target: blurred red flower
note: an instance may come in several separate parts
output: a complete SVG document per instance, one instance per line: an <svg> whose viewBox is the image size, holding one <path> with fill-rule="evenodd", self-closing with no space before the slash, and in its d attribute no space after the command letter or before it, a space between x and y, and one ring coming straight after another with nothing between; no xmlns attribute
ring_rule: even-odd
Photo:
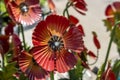
<svg viewBox="0 0 120 80"><path fill-rule="evenodd" d="M113 4L108 5L105 11L105 15L107 16L107 20L112 24L110 25L114 25L116 20L117 22L120 18L120 1L116 1L116 2L111 3Z"/></svg>
<svg viewBox="0 0 120 80"><path fill-rule="evenodd" d="M17 60L18 62L18 58L21 53L22 49L22 42L20 40L19 36L15 34L12 35L12 41L11 39L12 43L13 56L13 60Z"/></svg>
<svg viewBox="0 0 120 80"><path fill-rule="evenodd" d="M9 4L7 4L7 1L9 0L5 0L5 3L8 5L6 6L7 8L11 18L16 22L21 23L25 25L31 25L37 21L39 21L41 18L41 10L39 2L39 0L14 0L9 2Z"/></svg>
<svg viewBox="0 0 120 80"><path fill-rule="evenodd" d="M85 15L85 11L87 11L86 5L87 6L86 2L83 0L70 0L71 3L72 1L72 5L74 9L78 12L83 15Z"/></svg>
<svg viewBox="0 0 120 80"><path fill-rule="evenodd" d="M1 54L5 54L9 49L9 36L5 35L0 35L0 47L2 51L0 52L4 52Z"/></svg>
<svg viewBox="0 0 120 80"><path fill-rule="evenodd" d="M56 13L56 8L54 3L53 0L46 0L48 1L48 5L50 9L53 13Z"/></svg>
<svg viewBox="0 0 120 80"><path fill-rule="evenodd" d="M21 55L19 57L19 66L22 72L23 72L28 76L29 80L46 80L46 79L49 74L49 72L48 72L43 69L37 64L33 58L34 57L30 54L32 54L30 50L30 53L26 52L27 51L22 51Z"/></svg>
<svg viewBox="0 0 120 80"><path fill-rule="evenodd" d="M5 28L5 35L12 35L14 31L13 28L14 30L15 23L14 22L10 22Z"/></svg>
<svg viewBox="0 0 120 80"><path fill-rule="evenodd" d="M65 72L73 68L77 61L76 58L72 52L76 52L80 53L83 49L83 45L82 34L77 27L74 26L70 27L69 22L65 17L56 15L51 15L47 17L45 21L41 21L36 27L33 33L32 39L34 44L35 48L33 48L33 56L37 63L45 69L49 71L51 71L55 70L62 73L63 72Z"/></svg>
<svg viewBox="0 0 120 80"><path fill-rule="evenodd" d="M111 65L110 67L110 63L109 63L106 71L102 74L101 79L102 80L117 80L113 71L112 70Z"/></svg>

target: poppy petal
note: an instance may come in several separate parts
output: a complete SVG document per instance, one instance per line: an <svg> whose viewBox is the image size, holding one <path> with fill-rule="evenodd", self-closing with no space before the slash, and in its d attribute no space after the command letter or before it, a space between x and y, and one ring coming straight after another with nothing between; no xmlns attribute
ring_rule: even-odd
<svg viewBox="0 0 120 80"><path fill-rule="evenodd" d="M26 73L27 77L28 75L29 80L46 80L47 75L48 77L49 72L46 71L36 64L33 60L33 59L32 55L24 51L23 51L20 56L19 59L19 65L21 70L25 73Z"/></svg>
<svg viewBox="0 0 120 80"><path fill-rule="evenodd" d="M32 55L31 55L24 51L22 51L21 55L19 57L19 64L20 68L24 73L26 71L29 65L32 61Z"/></svg>
<svg viewBox="0 0 120 80"><path fill-rule="evenodd" d="M48 71L53 71L55 69L55 65L54 62L55 64L54 60L55 62L54 57L55 59L54 53L53 53L49 50L48 46L37 46L39 47L34 47L32 50L33 56L37 63L43 68Z"/></svg>
<svg viewBox="0 0 120 80"><path fill-rule="evenodd" d="M80 31L84 37L85 35L82 25L78 24L80 25L77 26Z"/></svg>
<svg viewBox="0 0 120 80"><path fill-rule="evenodd" d="M54 33L54 32L59 32L59 33L63 34L69 26L69 20L68 20L64 17L63 16L58 16L58 15L51 15L46 18L46 24L47 24L48 28L51 31L51 33L55 35L56 33ZM55 31L53 32L53 31Z"/></svg>
<svg viewBox="0 0 120 80"><path fill-rule="evenodd" d="M70 49L76 52L81 52L83 49L83 45L82 34L77 27L71 27L68 32L64 35L64 40L65 48Z"/></svg>
<svg viewBox="0 0 120 80"><path fill-rule="evenodd" d="M35 29L32 35L32 41L34 45L34 46L43 45L47 45L49 40L50 40L50 34L47 28L46 22L45 21L41 21L40 24L39 22Z"/></svg>
<svg viewBox="0 0 120 80"><path fill-rule="evenodd" d="M66 50L64 50L60 53L55 53L57 54L61 54L60 57L59 55L57 60L56 58L56 70L61 73L67 72L69 70L74 67L77 62L76 57L75 58L74 54L71 53Z"/></svg>

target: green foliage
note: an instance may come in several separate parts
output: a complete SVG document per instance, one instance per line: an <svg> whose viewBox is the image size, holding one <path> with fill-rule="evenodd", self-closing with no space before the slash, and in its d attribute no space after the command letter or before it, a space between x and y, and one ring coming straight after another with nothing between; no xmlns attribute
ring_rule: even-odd
<svg viewBox="0 0 120 80"><path fill-rule="evenodd" d="M96 80L102 80L100 79L103 72L102 71L104 67L104 65L103 63L97 74L97 76Z"/></svg>
<svg viewBox="0 0 120 80"><path fill-rule="evenodd" d="M83 71L84 69L82 65L81 66L81 61L78 61L78 62L75 68L69 71L69 74L70 80L82 80L83 75Z"/></svg>
<svg viewBox="0 0 120 80"><path fill-rule="evenodd" d="M46 1L47 0L39 0L42 7L43 5L44 7L44 5Z"/></svg>
<svg viewBox="0 0 120 80"><path fill-rule="evenodd" d="M6 8L4 2L2 1L0 1L0 12L4 13L5 11L6 13Z"/></svg>
<svg viewBox="0 0 120 80"><path fill-rule="evenodd" d="M16 78L12 75L15 74L17 72L17 68L15 68L16 62L11 62L13 63L9 63L5 66L4 66L0 72L0 80L15 80L12 78Z"/></svg>
<svg viewBox="0 0 120 80"><path fill-rule="evenodd" d="M112 25L108 20L104 19L103 21L105 26L106 26L107 30L108 31L112 30Z"/></svg>
<svg viewBox="0 0 120 80"><path fill-rule="evenodd" d="M28 80L28 79L22 72L19 78L19 80Z"/></svg>
<svg viewBox="0 0 120 80"><path fill-rule="evenodd" d="M116 60L114 64L112 69L116 76L116 78L118 78L120 73L120 60Z"/></svg>

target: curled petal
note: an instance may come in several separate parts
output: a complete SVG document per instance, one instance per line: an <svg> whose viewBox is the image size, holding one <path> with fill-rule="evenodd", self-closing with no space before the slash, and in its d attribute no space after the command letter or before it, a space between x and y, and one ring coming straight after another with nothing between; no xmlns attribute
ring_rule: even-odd
<svg viewBox="0 0 120 80"><path fill-rule="evenodd" d="M101 48L99 40L97 38L97 34L95 32L91 32L93 33L93 40L95 45L97 49L100 49Z"/></svg>
<svg viewBox="0 0 120 80"><path fill-rule="evenodd" d="M83 15L85 15L85 13L87 10L86 5L87 7L87 5L84 0L71 0L73 4L74 9L78 12Z"/></svg>
<svg viewBox="0 0 120 80"><path fill-rule="evenodd" d="M89 65L84 61L82 61L82 66L88 69L90 69Z"/></svg>
<svg viewBox="0 0 120 80"><path fill-rule="evenodd" d="M90 52L89 50L88 55L94 58L98 57L91 51Z"/></svg>
<svg viewBox="0 0 120 80"><path fill-rule="evenodd" d="M75 4L75 7L84 11L87 11L86 5L82 4L84 3L78 2Z"/></svg>
<svg viewBox="0 0 120 80"><path fill-rule="evenodd" d="M76 25L79 21L77 18L71 15L70 14L69 19L70 23Z"/></svg>
<svg viewBox="0 0 120 80"><path fill-rule="evenodd" d="M115 14L114 13L115 11L113 9L111 5L108 5L105 11L105 15L107 16L111 16Z"/></svg>

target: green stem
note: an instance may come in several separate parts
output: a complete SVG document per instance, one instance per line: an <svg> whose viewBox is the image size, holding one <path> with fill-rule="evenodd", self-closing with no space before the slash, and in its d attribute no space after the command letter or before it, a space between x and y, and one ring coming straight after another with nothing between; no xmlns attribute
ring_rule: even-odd
<svg viewBox="0 0 120 80"><path fill-rule="evenodd" d="M18 36L20 35L21 27L19 26L17 30Z"/></svg>
<svg viewBox="0 0 120 80"><path fill-rule="evenodd" d="M54 80L54 72L53 70L50 74L50 80Z"/></svg>
<svg viewBox="0 0 120 80"><path fill-rule="evenodd" d="M114 38L115 31L118 24L120 24L120 21L119 21L112 27L114 27L111 33L111 39L110 39L108 47L106 56L104 62L102 70L102 73L101 74L104 72L108 59L109 56L112 43L112 42Z"/></svg>
<svg viewBox="0 0 120 80"><path fill-rule="evenodd" d="M25 39L24 30L22 24L20 24L22 37L23 41L23 46L26 51L26 46Z"/></svg>
<svg viewBox="0 0 120 80"><path fill-rule="evenodd" d="M1 65L3 69L4 67L4 56L5 55L1 54L2 61L2 65Z"/></svg>
<svg viewBox="0 0 120 80"><path fill-rule="evenodd" d="M63 12L63 16L65 16L65 12L67 12L67 16L69 19L69 15L68 8L73 4L69 2L66 4L66 7Z"/></svg>

